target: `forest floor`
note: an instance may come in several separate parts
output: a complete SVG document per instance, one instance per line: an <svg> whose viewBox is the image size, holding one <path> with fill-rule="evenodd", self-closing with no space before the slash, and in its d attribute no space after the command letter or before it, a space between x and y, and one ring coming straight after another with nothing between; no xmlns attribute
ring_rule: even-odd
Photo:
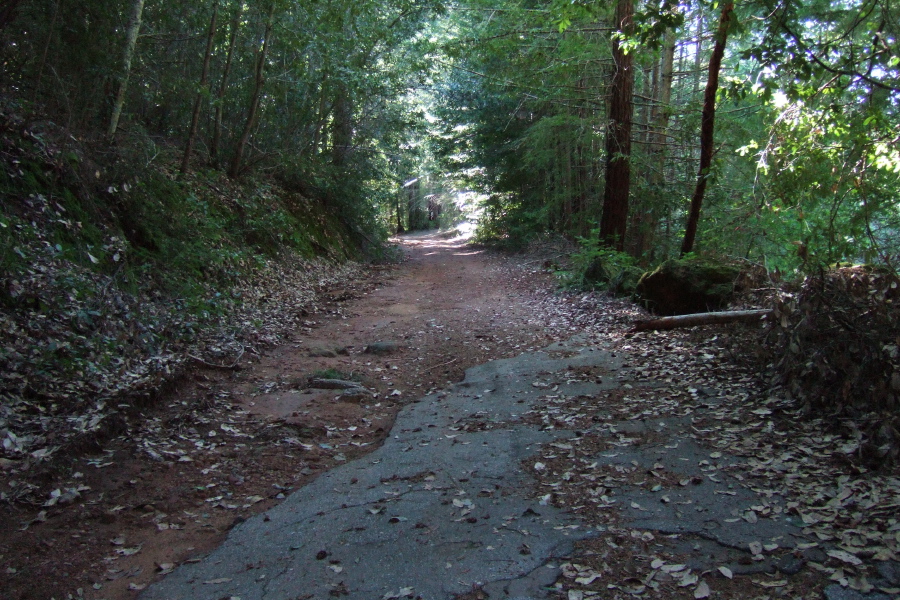
<svg viewBox="0 0 900 600"><path fill-rule="evenodd" d="M515 554L554 567L550 593L571 600L595 597L856 598L862 592L897 595L900 481L891 473L872 473L852 463L852 442L828 435L823 422L799 421L787 402L767 394L752 355L760 332L748 326L631 335L627 329L643 312L631 303L597 294L559 293L554 279L543 267L547 252L509 257L465 244L465 238L431 233L405 236L399 241L407 257L399 266L372 268L367 277L328 292L329 303L307 319L293 341L227 369L198 364L169 398L94 455L78 457L57 472L45 506L5 505L0 514L0 587L7 598L134 598L150 584L203 560L238 524L269 522L267 511L327 480L321 476L364 466L362 458L381 450L397 419L436 398L445 398L470 368L499 359L529 356L534 374L518 378L533 395L515 418L493 419L488 390L464 396L485 409L458 423L446 439L521 426L562 436L533 447L517 467L531 482L509 493L533 501L528 514L554 510L576 521L559 527L582 531L568 548L523 542ZM542 349L577 336L580 345L556 346L559 356L574 356L588 346L602 351L602 364L541 373ZM338 577L346 567L329 559L330 596L357 596ZM357 381L367 392L314 388L311 377ZM239 597L217 587L232 580L229 573L198 584L215 597ZM616 383L592 395L564 393L567 385L602 385L603 381ZM416 582L396 582L399 591L376 596L385 598L416 597ZM471 598L487 598L484 581L459 579ZM463 513L474 506L462 496L451 504ZM431 489L435 474L411 482ZM324 560L330 553L322 548L309 560ZM374 504L370 515L385 514L383 506Z"/></svg>

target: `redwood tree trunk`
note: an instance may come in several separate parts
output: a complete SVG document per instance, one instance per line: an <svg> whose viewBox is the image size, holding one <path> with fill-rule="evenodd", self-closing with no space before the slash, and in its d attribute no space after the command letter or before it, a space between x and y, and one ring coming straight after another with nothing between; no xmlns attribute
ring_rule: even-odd
<svg viewBox="0 0 900 600"><path fill-rule="evenodd" d="M723 7L716 35L714 48L710 59L708 79L705 91L701 123L700 150L700 163L696 187L691 200L691 205L681 250L682 256L692 251L694 244L703 200L712 162L714 138L715 104L720 69L729 29L733 17L734 1L726 3Z"/></svg>
<svg viewBox="0 0 900 600"><path fill-rule="evenodd" d="M197 132L203 99L207 95L208 89L208 75L217 22L218 8L218 1L214 0L212 16L210 22L207 41L201 73L198 92L195 99L189 131L181 166L181 173L186 172L189 166L189 162Z"/></svg>
<svg viewBox="0 0 900 600"><path fill-rule="evenodd" d="M243 153L252 133L257 118L262 90L265 80L265 65L268 47L273 26L274 8L274 3L267 18L261 49L257 56L254 87L243 132L237 143L232 161L227 174L234 179L239 175L243 160Z"/></svg>
<svg viewBox="0 0 900 600"><path fill-rule="evenodd" d="M631 173L630 168L634 73L632 54L624 52L619 40L613 40L614 68L610 92L610 109L607 136L606 174L600 230L601 242L618 250L623 251L627 223ZM615 15L617 29L627 35L632 32L634 7L633 0L618 0Z"/></svg>

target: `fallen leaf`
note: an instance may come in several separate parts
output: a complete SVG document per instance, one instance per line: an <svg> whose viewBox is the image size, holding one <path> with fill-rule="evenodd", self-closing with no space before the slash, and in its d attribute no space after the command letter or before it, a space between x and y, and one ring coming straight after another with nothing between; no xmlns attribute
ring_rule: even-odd
<svg viewBox="0 0 900 600"><path fill-rule="evenodd" d="M382 600L395 600L406 597L413 597L413 587L404 587L400 588L398 592L390 592L382 596Z"/></svg>
<svg viewBox="0 0 900 600"><path fill-rule="evenodd" d="M575 580L575 582L581 585L590 585L596 580L602 577L601 573L592 572L588 572L585 574L580 574Z"/></svg>
<svg viewBox="0 0 900 600"><path fill-rule="evenodd" d="M683 564L673 564L669 565L662 565L661 570L667 573L673 573L682 571L686 569L687 565Z"/></svg>
<svg viewBox="0 0 900 600"><path fill-rule="evenodd" d="M754 581L754 582L763 587L770 588L784 587L789 583L785 580L776 580L768 581L764 580Z"/></svg>
<svg viewBox="0 0 900 600"><path fill-rule="evenodd" d="M826 551L826 554L831 557L846 563L856 566L860 565L863 561L857 557L850 553L845 551L836 549Z"/></svg>

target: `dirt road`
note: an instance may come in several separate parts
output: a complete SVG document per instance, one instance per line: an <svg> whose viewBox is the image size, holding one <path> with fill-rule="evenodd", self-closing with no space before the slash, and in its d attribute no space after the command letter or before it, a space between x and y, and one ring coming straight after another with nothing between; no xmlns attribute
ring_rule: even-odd
<svg viewBox="0 0 900 600"><path fill-rule="evenodd" d="M433 234L402 239L406 262L329 292L331 301L312 310L292 343L254 357L239 370L204 369L102 451L62 466L46 487L71 496L46 507L9 506L2 519L2 591L11 598L243 598L453 599L719 598L888 599L900 595L900 535L896 519L900 480L889 473L871 473L852 460L853 441L828 434L828 423L802 415L790 401L767 387L751 357L759 330L747 325L631 335L627 325L641 312L631 303L594 294L557 293L539 258L500 256Z"/></svg>
<svg viewBox="0 0 900 600"><path fill-rule="evenodd" d="M331 468L378 448L402 406L429 390L459 380L467 367L541 346L567 335L565 319L546 320L547 307L556 305L553 278L542 272L539 261L504 256L469 246L463 237L416 234L397 240L406 258L398 266L372 267L370 278L327 291L325 302L313 307L292 343L255 355L248 350L237 370L196 367L160 405L144 408L143 418L130 418L121 436L71 462L64 461L41 482L48 498L55 489L66 497L50 506L6 505L1 513L0 586L7 598L85 597L112 600L127 600L161 574L216 547L235 524L281 502L287 494ZM334 400L342 391L310 388L309 377L315 375L356 380L370 392L352 402ZM370 345L379 353L366 353Z"/></svg>

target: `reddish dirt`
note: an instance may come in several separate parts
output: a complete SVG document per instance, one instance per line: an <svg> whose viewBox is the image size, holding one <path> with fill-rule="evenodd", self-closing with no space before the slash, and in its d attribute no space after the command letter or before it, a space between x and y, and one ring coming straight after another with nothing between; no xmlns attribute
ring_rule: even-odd
<svg viewBox="0 0 900 600"><path fill-rule="evenodd" d="M400 242L407 258L400 266L372 268L370 277L329 293L331 301L312 314L291 343L243 361L238 371L200 367L189 374L173 394L129 420L126 432L95 453L58 462L41 483L45 498L56 488L63 494L54 506L6 505L0 508L0 588L2 598L88 598L114 600L131 599L150 582L178 564L201 556L221 542L233 525L278 503L288 493L335 465L367 453L381 443L401 406L430 390L461 379L467 367L547 345L568 335L562 319L557 323L540 309L549 299L555 282L538 268L538 261L499 255L454 239L430 234L404 237ZM338 399L341 391L309 389L308 376L331 369L330 374L360 381L371 393L349 401ZM387 354L365 353L367 345L392 341L396 347Z"/></svg>

